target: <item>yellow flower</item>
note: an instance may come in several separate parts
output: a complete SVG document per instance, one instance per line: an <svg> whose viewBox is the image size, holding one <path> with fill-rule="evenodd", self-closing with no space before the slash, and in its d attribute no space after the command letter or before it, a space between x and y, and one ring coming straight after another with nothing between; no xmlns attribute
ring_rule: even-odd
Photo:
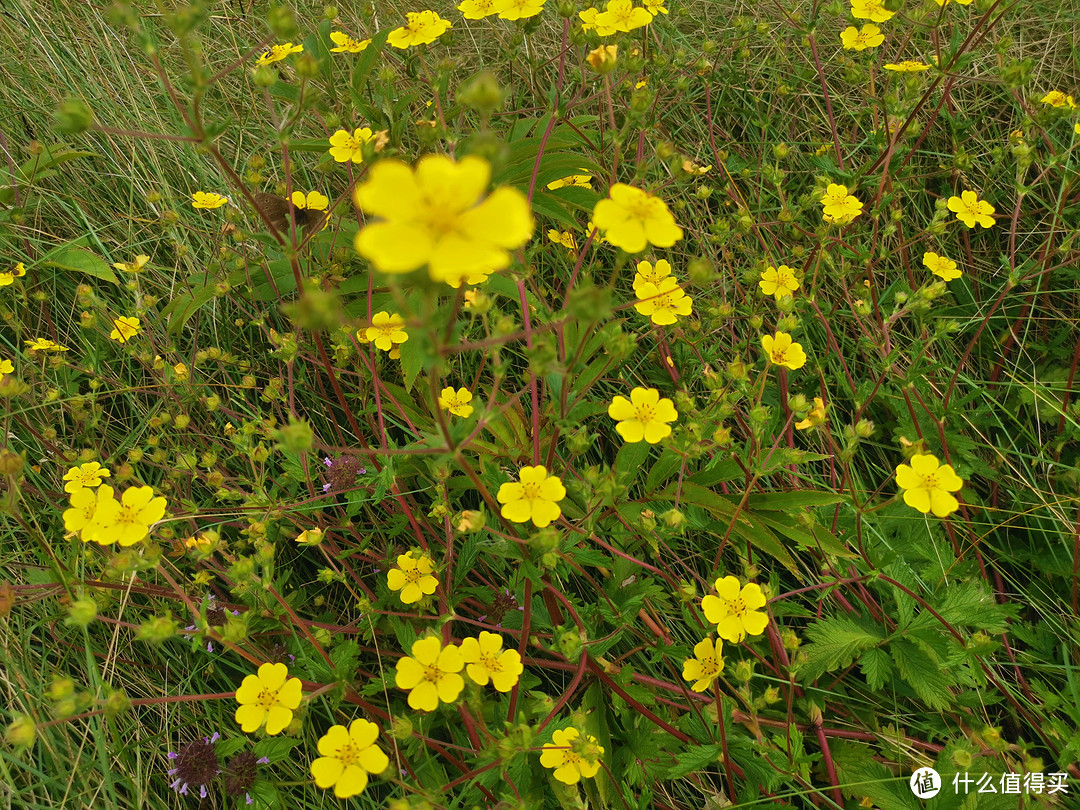
<svg viewBox="0 0 1080 810"><path fill-rule="evenodd" d="M592 243L595 245L602 244L610 244L609 240L601 234L599 230L593 222L589 220L585 229L586 238L594 234Z"/></svg>
<svg viewBox="0 0 1080 810"><path fill-rule="evenodd" d="M650 284L658 288L663 280L671 275L672 270L669 261L660 258L654 265L647 261L639 261L636 267L636 274L632 284L636 295L643 284Z"/></svg>
<svg viewBox="0 0 1080 810"><path fill-rule="evenodd" d="M236 700L240 704L235 713L235 719L245 733L252 733L265 724L267 735L276 735L288 727L292 720L294 710L299 707L302 697L302 684L298 678L288 678L288 667L282 663L263 663L255 674L247 675L236 692Z"/></svg>
<svg viewBox="0 0 1080 810"><path fill-rule="evenodd" d="M594 208L592 220L605 234L610 243L630 253L640 252L649 244L660 247L669 247L682 238L683 232L662 200L644 191L622 183L617 183L611 187L608 198L599 201Z"/></svg>
<svg viewBox="0 0 1080 810"><path fill-rule="evenodd" d="M0 381L2 381L5 376L14 372L14 367L12 361L4 359L0 361Z"/></svg>
<svg viewBox="0 0 1080 810"><path fill-rule="evenodd" d="M777 267L770 266L763 271L759 283L759 288L763 294L773 295L778 302L785 295L792 295L800 287L794 270L786 265L781 265Z"/></svg>
<svg viewBox="0 0 1080 810"><path fill-rule="evenodd" d="M593 29L595 29L598 36L607 36L614 33L616 29L612 26L600 26L597 21L601 12L596 7L591 7L579 12L578 16L582 21L582 30L586 32Z"/></svg>
<svg viewBox="0 0 1080 810"><path fill-rule="evenodd" d="M898 63L888 63L883 66L887 70L898 72L921 72L929 69L930 65L920 62L912 60L904 60Z"/></svg>
<svg viewBox="0 0 1080 810"><path fill-rule="evenodd" d="M1047 93L1040 101L1053 107L1058 108L1068 107L1070 109L1076 109L1077 105L1072 95L1067 95L1060 91L1055 90Z"/></svg>
<svg viewBox="0 0 1080 810"><path fill-rule="evenodd" d="M851 25L841 33L841 40L844 48L860 51L877 46L883 43L885 38L877 26L870 24L864 24L860 30Z"/></svg>
<svg viewBox="0 0 1080 810"><path fill-rule="evenodd" d="M740 589L740 581L734 575L716 579L714 585L717 595L707 595L702 600L702 609L708 621L717 625L717 632L724 639L737 643L748 635L755 636L763 633L769 622L768 614L758 610L766 605L767 600L757 584L749 583Z"/></svg>
<svg viewBox="0 0 1080 810"><path fill-rule="evenodd" d="M654 445L672 433L672 427L665 423L677 420L678 414L670 398L660 399L658 389L652 388L634 387L629 400L620 395L614 397L608 408L608 416L617 421L616 430L628 444L644 441Z"/></svg>
<svg viewBox="0 0 1080 810"><path fill-rule="evenodd" d="M400 591L399 597L403 604L413 604L421 600L423 596L433 594L438 586L438 579L433 575L434 565L429 555L422 554L414 558L411 554L398 555L396 568L390 568L387 573L387 584L391 591Z"/></svg>
<svg viewBox="0 0 1080 810"><path fill-rule="evenodd" d="M73 493L85 488L94 488L101 485L103 477L111 477L111 472L96 462L88 462L77 467L73 467L68 470L63 479L66 483L65 492Z"/></svg>
<svg viewBox="0 0 1080 810"><path fill-rule="evenodd" d="M561 510L558 504L566 495L565 488L557 476L548 476L545 466L524 466L519 472L519 482L509 482L502 484L497 494L497 501L502 504L501 516L515 523L524 523L531 520L536 527L544 528L561 516Z"/></svg>
<svg viewBox="0 0 1080 810"><path fill-rule="evenodd" d="M555 229L548 230L548 239L565 247L572 256L578 252L578 246L574 234L568 231L560 232Z"/></svg>
<svg viewBox="0 0 1080 810"><path fill-rule="evenodd" d="M78 533L83 542L89 542L95 530L94 520L100 505L114 500L114 490L107 485L101 485L98 489L82 488L71 492L70 499L71 508L64 511L63 516L66 531Z"/></svg>
<svg viewBox="0 0 1080 810"><path fill-rule="evenodd" d="M121 343L125 343L139 332L140 328L140 319L133 317L125 316L121 316L114 321L114 328L109 335L110 339L116 340Z"/></svg>
<svg viewBox="0 0 1080 810"><path fill-rule="evenodd" d="M600 757L605 753L605 749L599 745L597 739L591 735L582 737L578 729L571 727L553 732L552 743L543 745L540 762L543 767L554 769L554 777L568 786L578 783L582 777L591 778L598 773L600 766Z"/></svg>
<svg viewBox="0 0 1080 810"><path fill-rule="evenodd" d="M807 357L801 345L793 341L789 333L777 332L774 336L766 335L762 336L762 345L770 362L794 370L802 367L806 363Z"/></svg>
<svg viewBox="0 0 1080 810"><path fill-rule="evenodd" d="M310 771L318 787L324 789L333 787L336 798L348 798L362 793L368 785L368 774L382 774L389 765L389 759L385 752L375 744L379 734L378 726L364 719L355 719L348 728L342 725L333 725L319 740L317 746L320 757L311 762Z"/></svg>
<svg viewBox="0 0 1080 810"><path fill-rule="evenodd" d="M554 190L565 187L580 187L592 189L591 182L592 178L592 174L577 174L567 176L553 181L547 184L548 190Z"/></svg>
<svg viewBox="0 0 1080 810"><path fill-rule="evenodd" d="M322 529L315 528L302 531L294 540L298 545L309 546L317 546L321 544L324 538L324 533Z"/></svg>
<svg viewBox="0 0 1080 810"><path fill-rule="evenodd" d="M643 4L645 7L654 17L659 14L669 14L668 9L664 6L665 0L643 0Z"/></svg>
<svg viewBox="0 0 1080 810"><path fill-rule="evenodd" d="M681 167L689 175L700 176L705 174L712 170L712 165L699 165L690 160L682 160Z"/></svg>
<svg viewBox="0 0 1080 810"><path fill-rule="evenodd" d="M431 43L451 27L451 23L441 18L435 11L427 10L418 12L408 12L406 25L391 32L386 40L388 44L400 49Z"/></svg>
<svg viewBox="0 0 1080 810"><path fill-rule="evenodd" d="M964 482L950 465L940 465L936 457L928 454L916 454L910 458L910 466L902 463L896 467L896 477L898 486L904 490L904 503L925 514L932 511L935 516L943 518L959 508L959 502L951 493L958 491L962 488Z"/></svg>
<svg viewBox="0 0 1080 810"><path fill-rule="evenodd" d="M634 304L636 310L641 314L649 317L655 325L668 325L676 323L679 316L689 316L692 310L692 299L678 285L677 279L673 276L667 276L657 285L646 282L636 287L635 292L640 301Z"/></svg>
<svg viewBox="0 0 1080 810"><path fill-rule="evenodd" d="M653 16L646 8L634 7L631 0L609 0L605 11L597 15L595 21L598 29L603 28L610 28L620 32L629 32L637 28L647 25L652 21Z"/></svg>
<svg viewBox="0 0 1080 810"><path fill-rule="evenodd" d="M228 198L222 195L215 193L209 193L198 191L193 193L192 198L192 207L196 209L215 209L221 207L229 202Z"/></svg>
<svg viewBox="0 0 1080 810"><path fill-rule="evenodd" d="M851 15L857 19L865 19L874 22L881 22L889 20L896 13L886 9L880 0L851 0Z"/></svg>
<svg viewBox="0 0 1080 810"><path fill-rule="evenodd" d="M714 642L709 639L704 639L694 647L694 658L689 658L684 660L682 677L688 681L693 681L692 690L696 692L704 692L716 679L723 670L725 662L722 656L723 643L722 639L718 639Z"/></svg>
<svg viewBox="0 0 1080 810"><path fill-rule="evenodd" d="M471 276L504 270L511 262L511 251L524 245L532 235L534 223L525 195L516 188L502 187L481 200L491 176L491 165L480 157L468 156L457 162L445 155L426 155L413 168L397 160L382 160L373 166L366 182L355 189L355 201L366 212L384 219L367 225L357 234L355 250L385 273L406 273L428 264L430 278L458 285Z"/></svg>
<svg viewBox="0 0 1080 810"><path fill-rule="evenodd" d="M456 391L451 387L442 389L438 402L440 408L448 411L452 414L466 418L472 414L474 407L468 404L472 400L473 396L466 388L462 387Z"/></svg>
<svg viewBox="0 0 1080 810"><path fill-rule="evenodd" d="M923 264L934 274L946 281L950 281L959 277L963 274L957 267L956 262L932 252L925 252L922 259Z"/></svg>
<svg viewBox="0 0 1080 810"><path fill-rule="evenodd" d="M601 45L589 52L586 57L586 61L595 72L599 74L607 74L612 72L616 66L618 54L618 45ZM596 29L600 33L600 26Z"/></svg>
<svg viewBox="0 0 1080 810"><path fill-rule="evenodd" d="M265 65L281 61L291 54L303 52L304 48L303 44L294 46L291 41L281 45L276 45L265 52L257 59L256 65Z"/></svg>
<svg viewBox="0 0 1080 810"><path fill-rule="evenodd" d="M356 335L358 341L366 343L373 341L377 349L390 352L396 345L408 341L408 335L404 328L404 318L397 313L391 314L385 311L381 311L373 317L371 326L359 330Z"/></svg>
<svg viewBox="0 0 1080 810"><path fill-rule="evenodd" d="M456 8L463 13L464 19L481 19L499 12L499 8L502 4L502 0L464 0Z"/></svg>
<svg viewBox="0 0 1080 810"><path fill-rule="evenodd" d="M530 18L539 14L543 8L545 0L502 0L499 5L499 18L506 20L514 20Z"/></svg>
<svg viewBox="0 0 1080 810"><path fill-rule="evenodd" d="M956 2L962 5L967 5L971 4L974 0L956 0ZM944 6L948 4L951 0L935 0L939 6Z"/></svg>
<svg viewBox="0 0 1080 810"><path fill-rule="evenodd" d="M416 710L433 712L441 702L450 704L457 699L464 687L464 680L460 674L464 666L460 649L453 644L443 647L438 637L431 636L413 642L410 655L399 659L396 665L395 683L398 688L409 690L408 705Z"/></svg>
<svg viewBox="0 0 1080 810"><path fill-rule="evenodd" d="M30 352L43 351L51 351L64 352L69 350L69 349L51 340L42 338L36 338L33 340L24 341Z"/></svg>
<svg viewBox="0 0 1080 810"><path fill-rule="evenodd" d="M0 273L0 286L8 286L13 284L16 277L22 277L26 275L25 264L19 261L12 270Z"/></svg>
<svg viewBox="0 0 1080 810"><path fill-rule="evenodd" d="M1074 124L1074 132L1076 135L1080 135L1080 122Z"/></svg>
<svg viewBox="0 0 1080 810"><path fill-rule="evenodd" d="M129 263L113 263L114 268L125 272L134 273L139 273L151 258L143 254L138 254L133 262Z"/></svg>
<svg viewBox="0 0 1080 810"><path fill-rule="evenodd" d="M795 424L795 429L802 430L813 428L824 423L826 416L826 409L822 397L814 397L814 407L808 414L807 418Z"/></svg>
<svg viewBox="0 0 1080 810"><path fill-rule="evenodd" d="M370 127L355 128L351 135L347 130L337 130L329 139L330 147L329 152L334 161L343 163L348 162L359 163L363 161L362 151L365 144L373 140L375 136Z"/></svg>
<svg viewBox="0 0 1080 810"><path fill-rule="evenodd" d="M862 213L863 204L855 197L849 194L846 186L829 183L825 194L819 201L823 206L823 216L826 220L839 224L844 224L853 220Z"/></svg>
<svg viewBox="0 0 1080 810"><path fill-rule="evenodd" d="M366 49L372 40L368 39L360 41L354 39L343 32L335 31L329 34L330 39L334 42L337 47L331 49L331 52L337 52L359 53Z"/></svg>
<svg viewBox="0 0 1080 810"><path fill-rule="evenodd" d="M143 540L149 535L150 527L164 517L168 503L165 497L155 497L152 487L146 486L128 487L119 501L112 497L112 489L103 484L98 491L100 496L92 526L84 530L83 540L92 540L102 545L107 545L117 542L122 546L130 546ZM108 488L108 497L102 492Z"/></svg>
<svg viewBox="0 0 1080 810"><path fill-rule="evenodd" d="M963 191L961 197L953 196L948 199L948 209L956 214L957 219L961 221L969 228L974 228L977 223L984 228L993 227L994 221L990 215L995 212L995 208L987 202L979 200L975 191Z"/></svg>
<svg viewBox="0 0 1080 810"><path fill-rule="evenodd" d="M501 692L509 692L518 681L523 669L519 653L513 649L503 650L503 639L501 635L484 631L480 633L479 638L464 638L460 646L461 654L469 677L480 686L486 686L490 680L495 689Z"/></svg>

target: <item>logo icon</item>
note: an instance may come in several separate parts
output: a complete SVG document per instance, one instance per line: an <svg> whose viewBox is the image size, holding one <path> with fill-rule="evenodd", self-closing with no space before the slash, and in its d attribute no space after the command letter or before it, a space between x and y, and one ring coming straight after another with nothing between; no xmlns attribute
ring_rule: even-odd
<svg viewBox="0 0 1080 810"><path fill-rule="evenodd" d="M909 785L912 792L916 797L923 799L931 798L935 796L940 792L942 785L941 779L936 770L927 767L916 770L910 778Z"/></svg>

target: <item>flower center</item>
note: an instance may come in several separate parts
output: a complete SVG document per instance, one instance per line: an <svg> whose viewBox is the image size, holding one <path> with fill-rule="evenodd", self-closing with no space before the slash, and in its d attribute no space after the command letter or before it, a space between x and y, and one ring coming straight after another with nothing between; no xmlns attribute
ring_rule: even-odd
<svg viewBox="0 0 1080 810"><path fill-rule="evenodd" d="M436 665L433 664L426 667L424 672L423 679L424 681L437 684L442 677L442 673Z"/></svg>
<svg viewBox="0 0 1080 810"><path fill-rule="evenodd" d="M728 610L740 619L749 611L742 597L736 597L736 598L728 602Z"/></svg>
<svg viewBox="0 0 1080 810"><path fill-rule="evenodd" d="M403 572L408 583L417 583L423 575L417 567L413 569L404 571Z"/></svg>
<svg viewBox="0 0 1080 810"><path fill-rule="evenodd" d="M935 489L938 485L937 475L934 473L923 475L922 488L930 490Z"/></svg>
<svg viewBox="0 0 1080 810"><path fill-rule="evenodd" d="M773 356L773 360L776 364L781 365L787 362L786 353L786 349L774 349L772 356Z"/></svg>
<svg viewBox="0 0 1080 810"><path fill-rule="evenodd" d="M459 211L453 207L445 204L444 200L432 199L427 199L423 218L424 223L430 231L440 238L454 231L457 227L459 216Z"/></svg>
<svg viewBox="0 0 1080 810"><path fill-rule="evenodd" d="M123 505L117 514L115 522L119 525L134 525L138 522L137 515L133 509Z"/></svg>
<svg viewBox="0 0 1080 810"><path fill-rule="evenodd" d="M646 404L638 405L637 412L637 421L644 423L648 423L653 421L655 417L655 409L652 405Z"/></svg>
<svg viewBox="0 0 1080 810"><path fill-rule="evenodd" d="M527 500L535 500L541 498L541 482L530 482L528 483L523 483L523 498Z"/></svg>
<svg viewBox="0 0 1080 810"><path fill-rule="evenodd" d="M276 691L263 688L259 694L256 703L268 711L276 705L278 696Z"/></svg>
<svg viewBox="0 0 1080 810"><path fill-rule="evenodd" d="M360 749L351 740L337 749L336 758L346 767L358 763L360 758Z"/></svg>
<svg viewBox="0 0 1080 810"><path fill-rule="evenodd" d="M490 672L501 672L501 666L496 656L489 654L481 654L479 663Z"/></svg>

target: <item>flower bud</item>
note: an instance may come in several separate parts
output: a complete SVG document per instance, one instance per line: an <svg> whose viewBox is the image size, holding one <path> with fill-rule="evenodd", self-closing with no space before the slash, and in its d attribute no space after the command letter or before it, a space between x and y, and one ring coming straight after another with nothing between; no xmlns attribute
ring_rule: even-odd
<svg viewBox="0 0 1080 810"><path fill-rule="evenodd" d="M618 45L602 45L593 50L587 55L586 60L595 72L602 75L611 73L616 67Z"/></svg>
<svg viewBox="0 0 1080 810"><path fill-rule="evenodd" d="M87 627L97 617L97 604L92 598L84 598L73 602L68 607L68 616L64 623L80 627Z"/></svg>
<svg viewBox="0 0 1080 810"><path fill-rule="evenodd" d="M80 134L90 128L93 123L93 113L89 106L83 99L69 98L60 105L55 114L55 126L58 131L64 134L71 135Z"/></svg>
<svg viewBox="0 0 1080 810"><path fill-rule="evenodd" d="M17 748L27 748L33 744L36 736L36 725L32 719L27 715L23 715L16 718L12 723L8 725L5 734L5 738L7 742Z"/></svg>

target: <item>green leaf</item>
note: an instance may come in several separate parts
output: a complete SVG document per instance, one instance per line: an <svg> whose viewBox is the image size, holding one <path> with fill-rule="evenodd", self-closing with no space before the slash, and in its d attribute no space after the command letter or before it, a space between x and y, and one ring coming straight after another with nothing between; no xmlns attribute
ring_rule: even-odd
<svg viewBox="0 0 1080 810"><path fill-rule="evenodd" d="M261 740L254 745L253 750L257 757L267 757L272 763L286 759L293 748L301 745L302 741L298 739L285 737L274 737Z"/></svg>
<svg viewBox="0 0 1080 810"><path fill-rule="evenodd" d="M360 653L359 646L356 641L350 639L335 645L330 652L330 657L333 663L333 671L335 679L340 683L350 683L355 676Z"/></svg>
<svg viewBox="0 0 1080 810"><path fill-rule="evenodd" d="M639 474L649 454L651 446L644 442L624 443L617 453L614 470L620 477L625 476L627 481L636 481Z"/></svg>
<svg viewBox="0 0 1080 810"><path fill-rule="evenodd" d="M896 776L884 765L873 759L870 748L841 741L833 741L830 746L837 769L841 789L845 795L858 799L866 797L872 800L873 806L882 810L921 810L922 800L916 800L907 783L908 775Z"/></svg>
<svg viewBox="0 0 1080 810"><path fill-rule="evenodd" d="M703 469L689 476L688 480L702 487L710 487L718 483L730 481L742 478L745 474L737 462L732 459L725 459L717 455L710 464Z"/></svg>
<svg viewBox="0 0 1080 810"><path fill-rule="evenodd" d="M934 604L935 609L947 622L955 627L964 627L982 630L992 634L1004 632L1008 625L1008 619L1016 614L1015 606L998 604L987 585L982 580L968 580L951 584L943 590L940 604ZM929 612L923 611L913 623L913 627L932 626L941 627L940 623Z"/></svg>
<svg viewBox="0 0 1080 810"><path fill-rule="evenodd" d="M904 639L895 639L890 646L892 657L902 678L929 707L935 709L947 709L954 700L948 689L950 681L943 672L939 663L917 645Z"/></svg>
<svg viewBox="0 0 1080 810"><path fill-rule="evenodd" d="M875 691L880 690L893 671L892 660L887 652L880 648L872 648L863 652L859 659L860 668L867 680L868 686Z"/></svg>
<svg viewBox="0 0 1080 810"><path fill-rule="evenodd" d="M662 452L659 459L653 464L645 483L645 492L650 492L673 475L683 461L683 456L670 448L665 448Z"/></svg>
<svg viewBox="0 0 1080 810"><path fill-rule="evenodd" d="M658 775L662 779L668 780L681 778L692 772L715 766L723 754L723 748L720 744L694 746L679 753L676 758L676 762L665 769L659 771Z"/></svg>
<svg viewBox="0 0 1080 810"><path fill-rule="evenodd" d="M826 506L848 501L848 497L842 494L807 490L797 490L788 492L772 492L750 495L747 501L747 507L754 511L763 510L783 511L808 507Z"/></svg>
<svg viewBox="0 0 1080 810"><path fill-rule="evenodd" d="M115 284L120 284L112 267L98 256L86 248L78 246L77 242L70 242L52 250L44 256L38 264L42 266L52 267L70 272L82 273Z"/></svg>
<svg viewBox="0 0 1080 810"><path fill-rule="evenodd" d="M809 658L799 671L800 678L807 683L814 681L824 673L849 666L856 656L866 650L879 646L886 638L881 628L866 619L841 616L815 622L807 627L805 635L812 642L802 647Z"/></svg>
<svg viewBox="0 0 1080 810"><path fill-rule="evenodd" d="M753 546L776 559L801 580L802 575L790 554L771 531L746 511L736 513L736 504L723 496L689 481L683 481L681 488L672 483L661 493L654 497L660 500L675 500L678 491L680 502L700 506L714 515L725 532L730 525L732 534L750 542Z"/></svg>

